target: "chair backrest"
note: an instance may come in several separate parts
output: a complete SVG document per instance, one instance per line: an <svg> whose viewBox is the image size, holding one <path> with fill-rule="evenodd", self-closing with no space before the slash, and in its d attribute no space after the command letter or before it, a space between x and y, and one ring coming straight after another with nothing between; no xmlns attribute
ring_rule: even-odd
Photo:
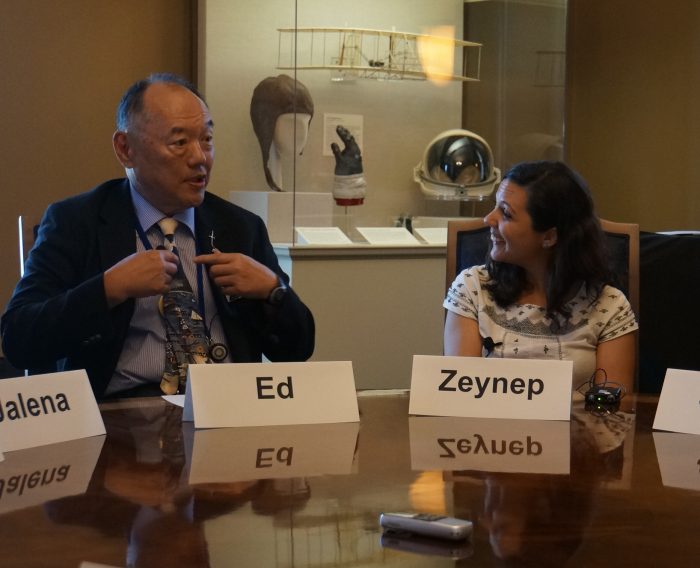
<svg viewBox="0 0 700 568"><path fill-rule="evenodd" d="M639 318L639 283L640 279L639 272L639 224L621 223L600 219L601 226L607 238L608 251L612 273L616 277L615 286L621 289L626 295L635 313Z"/></svg>
<svg viewBox="0 0 700 568"><path fill-rule="evenodd" d="M639 316L639 225L613 222L601 219L601 226L607 238L611 270L618 280L613 283L625 293L635 313ZM488 254L490 229L480 218L470 218L462 220L449 221L448 226L446 270L446 291L458 273L468 267L485 263Z"/></svg>
<svg viewBox="0 0 700 568"><path fill-rule="evenodd" d="M448 222L446 261L446 280L445 291L447 291L457 275L463 270L472 266L485 264L489 247L490 229L484 222L482 218L466 218Z"/></svg>

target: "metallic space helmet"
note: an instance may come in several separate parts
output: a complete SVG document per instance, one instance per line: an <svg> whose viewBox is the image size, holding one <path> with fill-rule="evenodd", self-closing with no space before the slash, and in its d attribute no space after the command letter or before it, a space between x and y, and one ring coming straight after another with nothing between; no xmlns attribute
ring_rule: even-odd
<svg viewBox="0 0 700 568"><path fill-rule="evenodd" d="M458 200L481 200L490 196L500 181L501 173L493 164L493 155L487 142L479 136L467 130L455 129L442 132L427 145L422 162L414 168L414 180L419 183L425 196L431 199Z"/></svg>

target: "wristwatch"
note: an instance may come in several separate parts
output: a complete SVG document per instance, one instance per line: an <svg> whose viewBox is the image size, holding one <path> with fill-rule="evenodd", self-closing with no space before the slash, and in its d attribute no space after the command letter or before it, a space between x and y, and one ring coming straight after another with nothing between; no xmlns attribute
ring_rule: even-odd
<svg viewBox="0 0 700 568"><path fill-rule="evenodd" d="M268 304L276 306L280 304L283 300L286 294L287 294L288 288L284 282L280 279L278 279L278 286L277 286L271 290L266 301Z"/></svg>

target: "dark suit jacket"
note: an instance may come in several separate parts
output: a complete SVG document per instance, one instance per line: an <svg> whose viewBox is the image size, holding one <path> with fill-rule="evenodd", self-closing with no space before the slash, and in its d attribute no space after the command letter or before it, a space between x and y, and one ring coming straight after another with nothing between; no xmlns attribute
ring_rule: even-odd
<svg viewBox="0 0 700 568"><path fill-rule="evenodd" d="M102 396L111 378L123 346L134 308L134 301L130 300L112 309L108 308L103 285L103 272L136 250L135 217L127 180L119 179L106 182L88 192L51 205L42 219L36 243L27 260L24 277L18 284L2 318L3 353L15 367L47 372L53 370L86 369L96 396ZM270 361L304 361L312 355L314 344L314 323L311 313L291 288L280 306L273 307L260 300L239 300L230 302L215 288L216 302L234 362L259 362L263 353ZM200 251L209 252L211 247L208 235L215 230L215 246L223 252L239 252L251 257L272 269L288 284L289 278L280 268L263 223L259 217L208 192L203 202L195 211L196 237Z"/></svg>

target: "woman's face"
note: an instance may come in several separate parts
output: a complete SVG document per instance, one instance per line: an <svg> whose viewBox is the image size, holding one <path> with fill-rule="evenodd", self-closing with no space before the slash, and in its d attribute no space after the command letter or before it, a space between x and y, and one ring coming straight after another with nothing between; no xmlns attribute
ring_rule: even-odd
<svg viewBox="0 0 700 568"><path fill-rule="evenodd" d="M493 260L517 265L526 269L532 269L539 265L548 258L550 247L554 245L555 240L555 230L551 229L543 232L535 231L532 226L532 219L526 208L528 195L523 187L505 178L500 185L496 194L496 206L484 219L491 229L492 246L490 255Z"/></svg>

